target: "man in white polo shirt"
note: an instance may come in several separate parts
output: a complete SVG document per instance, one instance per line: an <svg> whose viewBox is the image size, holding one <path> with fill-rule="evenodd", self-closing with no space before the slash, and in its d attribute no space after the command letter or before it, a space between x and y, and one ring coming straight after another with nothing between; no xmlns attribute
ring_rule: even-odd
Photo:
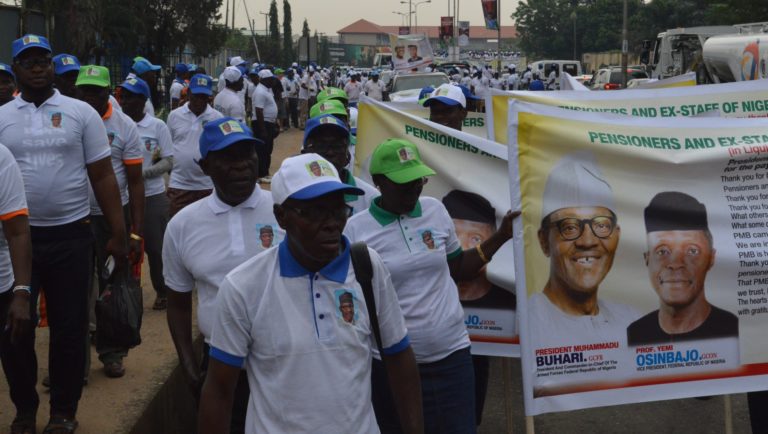
<svg viewBox="0 0 768 434"><path fill-rule="evenodd" d="M246 366L252 398L249 403L246 433L379 433L371 403L370 375L371 355L375 345L365 298L350 261L350 243L341 235L348 215L343 194L362 194L361 190L341 183L332 164L318 155L309 153L284 160L271 185L275 215L287 235L283 242L245 262L227 275L220 287L211 340L210 364L202 394L199 416L199 433L204 434L219 433L226 430L232 399L232 391L242 366ZM405 433L423 433L419 379L401 311L387 271L377 253L368 248L373 271L372 287L387 370L399 407Z"/></svg>
<svg viewBox="0 0 768 434"><path fill-rule="evenodd" d="M268 183L270 179L269 176L269 170L271 163L271 155L273 150L274 140L279 135L279 129L276 122L278 113L278 109L272 87L277 80L273 73L268 69L263 69L258 73L259 79L259 83L256 87L253 94L253 113L252 124L254 135L264 142L257 149L259 161L259 176L262 182Z"/></svg>
<svg viewBox="0 0 768 434"><path fill-rule="evenodd" d="M200 157L199 148L199 139L204 125L209 122L221 118L222 114L208 105L212 91L212 80L210 76L202 74L196 74L190 79L189 90L190 97L188 102L170 113L167 122L173 142L174 167L170 177L169 187L167 192L170 202L169 214L171 217L184 207L210 194L213 187L211 179L203 173L197 162Z"/></svg>
<svg viewBox="0 0 768 434"><path fill-rule="evenodd" d="M245 122L245 108L244 103L238 94L244 87L244 79L242 73L237 67L229 66L224 71L221 76L225 82L225 87L215 96L213 104L215 109L220 112L223 116L233 118L241 122Z"/></svg>
<svg viewBox="0 0 768 434"><path fill-rule="evenodd" d="M171 85L169 90L171 110L177 109L182 99L182 92L187 86L187 80L189 77L189 68L187 64L179 63L175 67L175 77Z"/></svg>
<svg viewBox="0 0 768 434"><path fill-rule="evenodd" d="M268 228L273 236L267 247L277 244L283 237L283 232L276 223L271 195L258 187L256 146L259 142L245 125L231 118L222 118L206 124L200 140L201 167L213 180L215 192L206 198L188 206L171 220L166 231L163 253L165 280L168 286L168 323L179 358L192 391L197 395L204 377L215 309L215 298L220 284L227 273L243 262L265 249L261 233ZM192 290L197 287L198 307L198 325L206 344L203 367L197 365L193 350L191 326ZM248 399L247 377L241 372L232 420L233 432L243 432Z"/></svg>
<svg viewBox="0 0 768 434"><path fill-rule="evenodd" d="M168 213L169 203L166 194L164 175L172 170L173 164L172 150L173 146L169 129L163 121L147 114L143 110L146 101L150 96L148 85L141 78L129 78L120 85L124 111L136 124L139 136L139 145L143 154L142 174L144 179L145 193L144 236L144 249L148 258L150 276L156 295L153 310L164 310L167 304L167 292L163 277L162 248L164 234L169 218Z"/></svg>
<svg viewBox="0 0 768 434"><path fill-rule="evenodd" d="M127 244L118 186L111 163L106 131L96 111L85 103L63 96L53 88L53 68L48 41L42 36L26 35L12 44L13 66L21 92L20 96L10 103L0 107L0 142L6 145L16 158L23 176L30 215L30 226L33 248L32 283L32 301L42 287L45 291L50 334L49 368L51 383L51 417L48 427L73 431L77 425L75 417L82 390L86 356L83 347L88 329L87 297L93 265L92 237L88 188L90 184L110 226L112 236L107 245L107 252L115 257L118 263L123 264L127 257ZM20 378L11 393L34 397L35 401L17 405L17 411L37 412L36 367L29 372L30 378ZM24 362L36 366L35 357Z"/></svg>
<svg viewBox="0 0 768 434"><path fill-rule="evenodd" d="M3 233L0 237L0 326L4 327L0 333L0 359L4 368L5 377L12 390L17 390L18 386L13 383L34 378L34 374L29 371L35 367L23 361L34 359L34 335L31 320L30 304L31 244L26 197L21 173L13 156L7 148L0 144L0 183L3 187L0 191L0 223ZM25 413L22 409L25 402L37 402L35 396L21 396L12 394L11 398L21 414ZM12 432L16 432L34 424L34 419L26 419L22 418L13 421ZM24 389L34 391L34 383Z"/></svg>
<svg viewBox="0 0 768 434"><path fill-rule="evenodd" d="M86 65L81 67L76 83L81 99L95 109L102 118L111 150L111 162L118 182L125 219L131 225L122 229L129 234L130 261L132 266L138 264L143 257L142 246L144 211L144 185L142 175L143 154L139 146L139 138L135 123L126 114L114 109L109 101L110 83L109 70L104 66ZM109 226L94 196L91 195L91 206L92 226L95 237L95 255L99 294L106 290L105 265L107 259L106 244L111 236ZM125 371L121 360L127 355L128 349L107 341L97 334L97 350L107 376L113 378L123 377ZM105 324L98 322L97 327Z"/></svg>

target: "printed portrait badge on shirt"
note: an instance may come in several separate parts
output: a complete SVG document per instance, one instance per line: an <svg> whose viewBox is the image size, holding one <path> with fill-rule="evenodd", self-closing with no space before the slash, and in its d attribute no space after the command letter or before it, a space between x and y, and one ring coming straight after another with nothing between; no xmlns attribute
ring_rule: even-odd
<svg viewBox="0 0 768 434"><path fill-rule="evenodd" d="M440 248L443 243L435 230L431 228L417 230L418 241L419 239L423 248L428 251L436 250Z"/></svg>
<svg viewBox="0 0 768 434"><path fill-rule="evenodd" d="M224 135L228 135L232 133L244 133L244 130L238 122L234 120L230 120L219 125L219 128Z"/></svg>
<svg viewBox="0 0 768 434"><path fill-rule="evenodd" d="M270 248L278 244L282 241L280 234L277 229L277 226L273 224L256 224L256 230L259 235L259 239L260 247L264 249Z"/></svg>
<svg viewBox="0 0 768 434"><path fill-rule="evenodd" d="M56 128L61 128L63 119L63 116L61 112L50 112L49 114L49 118L51 123L51 127Z"/></svg>
<svg viewBox="0 0 768 434"><path fill-rule="evenodd" d="M308 172L311 176L316 177L327 176L336 177L335 173L333 169L327 161L323 160L316 160L309 163L305 166Z"/></svg>
<svg viewBox="0 0 768 434"><path fill-rule="evenodd" d="M334 291L334 303L336 307L336 315L341 324L351 325L355 325L359 318L359 302L358 302L353 289L341 289Z"/></svg>

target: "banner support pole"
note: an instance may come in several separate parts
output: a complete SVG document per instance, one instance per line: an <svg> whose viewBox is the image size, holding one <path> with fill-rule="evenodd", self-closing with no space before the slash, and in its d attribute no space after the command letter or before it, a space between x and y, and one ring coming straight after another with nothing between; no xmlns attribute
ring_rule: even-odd
<svg viewBox="0 0 768 434"><path fill-rule="evenodd" d="M514 420L513 415L514 411L513 407L512 386L513 377L512 372L512 364L510 358L505 357L501 359L502 374L504 389L504 403L506 422L506 434L513 434Z"/></svg>
<svg viewBox="0 0 768 434"><path fill-rule="evenodd" d="M733 425L733 413L731 395L724 395L724 412L725 430L725 434L734 434Z"/></svg>
<svg viewBox="0 0 768 434"><path fill-rule="evenodd" d="M534 421L534 417L532 416L526 416L526 434L535 434Z"/></svg>

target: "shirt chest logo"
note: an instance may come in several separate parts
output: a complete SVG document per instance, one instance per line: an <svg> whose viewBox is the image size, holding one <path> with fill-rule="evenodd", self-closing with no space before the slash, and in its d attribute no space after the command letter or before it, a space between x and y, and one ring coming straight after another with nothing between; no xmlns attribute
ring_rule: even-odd
<svg viewBox="0 0 768 434"><path fill-rule="evenodd" d="M360 301L357 297L357 291L353 289L340 289L335 291L334 292L334 301L337 318L342 325L355 325L359 318Z"/></svg>

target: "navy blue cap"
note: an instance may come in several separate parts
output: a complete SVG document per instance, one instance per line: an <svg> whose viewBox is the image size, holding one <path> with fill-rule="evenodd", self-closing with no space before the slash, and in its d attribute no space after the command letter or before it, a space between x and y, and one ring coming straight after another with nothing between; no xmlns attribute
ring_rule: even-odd
<svg viewBox="0 0 768 434"><path fill-rule="evenodd" d="M545 89L544 85L542 81L537 79L537 80L532 81L529 87L530 92L531 91L544 91Z"/></svg>
<svg viewBox="0 0 768 434"><path fill-rule="evenodd" d="M431 86L426 86L420 90L419 97L418 95L418 100L422 100L426 97L428 97L434 92L434 88Z"/></svg>
<svg viewBox="0 0 768 434"><path fill-rule="evenodd" d="M12 70L11 66L4 63L0 63L0 72L3 72L9 74L15 81L16 77L14 73Z"/></svg>
<svg viewBox="0 0 768 434"><path fill-rule="evenodd" d="M244 124L230 117L225 117L206 123L199 140L199 147L201 158L205 159L209 152L221 150L235 143L242 141L251 141L257 144L264 144L261 140L255 138L251 130Z"/></svg>
<svg viewBox="0 0 768 434"><path fill-rule="evenodd" d="M331 128L335 128L348 135L350 131L347 125L342 120L331 114L324 114L309 119L306 124L304 138L302 143L302 147L305 147L308 138L316 129L323 126L327 126Z"/></svg>
<svg viewBox="0 0 768 434"><path fill-rule="evenodd" d="M41 48L51 52L51 47L46 37L32 34L27 34L20 38L13 41L12 46L12 57L15 59L24 51L30 48Z"/></svg>
<svg viewBox="0 0 768 434"><path fill-rule="evenodd" d="M190 67L186 64L182 63L177 63L175 67L175 72L180 73L184 73L188 72L189 68Z"/></svg>
<svg viewBox="0 0 768 434"><path fill-rule="evenodd" d="M81 66L78 58L73 55L69 54L60 54L53 57L54 71L56 75L61 75L68 72L73 71L79 71Z"/></svg>
<svg viewBox="0 0 768 434"><path fill-rule="evenodd" d="M466 86L464 85L458 85L464 95L466 100L478 100L482 99L472 94L471 90Z"/></svg>
<svg viewBox="0 0 768 434"><path fill-rule="evenodd" d="M189 85L189 90L191 94L204 94L209 96L213 94L212 87L213 78L209 76L204 74L196 74L191 77Z"/></svg>
<svg viewBox="0 0 768 434"><path fill-rule="evenodd" d="M138 77L130 77L118 86L132 93L142 95L148 99L150 98L150 90L148 84L142 79Z"/></svg>

